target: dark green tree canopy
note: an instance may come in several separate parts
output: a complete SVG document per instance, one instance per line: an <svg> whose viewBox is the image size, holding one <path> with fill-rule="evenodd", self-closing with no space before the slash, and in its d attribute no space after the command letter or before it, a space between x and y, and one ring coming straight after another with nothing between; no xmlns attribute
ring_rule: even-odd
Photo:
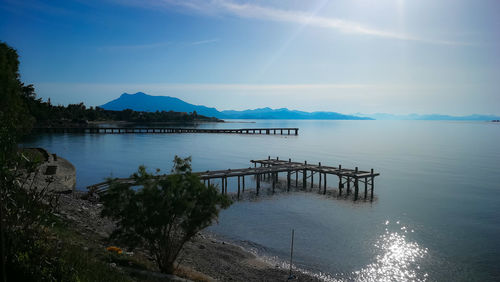
<svg viewBox="0 0 500 282"><path fill-rule="evenodd" d="M176 156L174 160L174 166L170 175L155 175L148 173L143 165L133 176L135 184L113 183L103 197L104 207L102 214L117 220L118 227L112 236L130 247L141 245L149 249L162 272L173 273L173 264L184 244L198 232L212 223L218 216L220 210L228 207L232 203L225 195L221 195L213 185L206 186L200 181L199 177L191 172L190 158L183 159ZM134 188L138 186L142 188Z"/></svg>

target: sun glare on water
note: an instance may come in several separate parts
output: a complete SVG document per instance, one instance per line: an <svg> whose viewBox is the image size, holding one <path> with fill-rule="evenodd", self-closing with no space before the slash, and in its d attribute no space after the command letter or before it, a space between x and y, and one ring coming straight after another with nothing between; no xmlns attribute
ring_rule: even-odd
<svg viewBox="0 0 500 282"><path fill-rule="evenodd" d="M405 233L414 231L408 231L408 227L402 226L398 232L391 232L386 228L384 234L380 236L374 246L381 253L375 257L375 261L364 268L353 273L356 281L426 281L428 274L419 272L419 261L427 255L427 249L421 247L418 243L409 241ZM390 223L386 220L386 226Z"/></svg>

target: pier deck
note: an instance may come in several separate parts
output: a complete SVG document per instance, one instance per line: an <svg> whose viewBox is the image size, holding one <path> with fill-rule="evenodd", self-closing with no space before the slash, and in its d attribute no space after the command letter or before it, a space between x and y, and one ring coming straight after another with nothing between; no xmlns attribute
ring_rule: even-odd
<svg viewBox="0 0 500 282"><path fill-rule="evenodd" d="M147 133L154 134L164 134L187 133L214 133L237 134L251 134L274 135L298 135L299 128L249 128L227 129L212 129L190 128L157 127L66 127L62 128L35 128L34 131L44 133L81 133L104 134L143 134Z"/></svg>
<svg viewBox="0 0 500 282"><path fill-rule="evenodd" d="M240 198L240 193L245 191L245 176L253 176L257 185L255 186L257 196L261 187L261 182L267 178L272 184L272 191L274 192L280 173L286 173L286 179L287 191L290 191L292 184L292 176L295 176L294 182L294 187L299 187L299 176L300 174L302 188L305 190L309 184L311 189L314 188L315 174L317 177L319 191L326 195L327 187L327 175L338 176L338 197L342 196L344 188L346 188L346 196L350 196L352 183L354 190L354 201L357 201L359 197L359 183L364 183L364 199L368 198L368 188L370 191L370 200L373 200L374 186L374 181L375 177L381 175L372 169L369 171L358 170L358 168L350 169L342 168L342 166L323 166L321 163L315 164L296 162L282 160L269 158L267 159L249 161L255 165L253 167L233 169L196 172L204 183L210 185L211 180L216 179L220 179L221 187L221 193L227 194L227 178L237 177L238 183L237 197ZM89 192L94 193L100 193L105 191L109 186L109 182L107 181L88 186ZM131 178L117 178L116 182L133 184L134 180Z"/></svg>

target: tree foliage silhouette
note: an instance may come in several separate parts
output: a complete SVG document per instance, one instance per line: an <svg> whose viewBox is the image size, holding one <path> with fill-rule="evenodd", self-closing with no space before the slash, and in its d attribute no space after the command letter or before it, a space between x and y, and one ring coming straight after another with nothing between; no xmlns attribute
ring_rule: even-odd
<svg viewBox="0 0 500 282"><path fill-rule="evenodd" d="M211 224L218 216L220 210L229 207L231 202L227 196L221 195L213 185L206 186L200 181L199 177L191 172L190 158L183 159L176 156L174 160L174 166L170 175L149 174L144 166L140 166L137 173L133 174L134 184L128 184L112 182L110 188L102 198L104 205L102 215L117 220L117 228L111 237L117 239L129 247L144 246L151 252L161 272L170 273L174 272L174 263L184 244L201 230ZM140 189L133 188L141 185Z"/></svg>

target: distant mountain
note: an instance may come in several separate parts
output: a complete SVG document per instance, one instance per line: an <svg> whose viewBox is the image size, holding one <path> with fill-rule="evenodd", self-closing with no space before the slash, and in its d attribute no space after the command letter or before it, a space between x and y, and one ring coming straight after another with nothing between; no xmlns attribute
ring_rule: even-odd
<svg viewBox="0 0 500 282"><path fill-rule="evenodd" d="M123 93L120 97L105 104L99 107L108 110L120 111L126 109L131 109L137 111L153 112L158 111L191 112L196 111L198 114L210 117L216 117L220 112L213 108L202 106L192 105L174 97L164 96L152 96L141 92L138 92L134 94Z"/></svg>
<svg viewBox="0 0 500 282"><path fill-rule="evenodd" d="M166 96L152 96L139 92L135 94L131 94L123 93L120 97L105 104L99 107L108 110L113 110L120 111L126 109L131 109L137 111L155 112L156 111L197 112L197 114L224 119L320 119L343 120L370 120L370 117L361 117L350 115L346 115L333 112L308 112L291 110L284 108L279 109L261 108L252 110L236 111L232 110L222 111L218 111L217 109L199 105L190 104L177 98Z"/></svg>
<svg viewBox="0 0 500 282"><path fill-rule="evenodd" d="M334 112L308 112L286 109L288 108L272 109L267 107L252 110L236 111L222 111L221 114L222 114L219 118L249 119L313 119L336 120L368 120L373 118L364 117L360 117L351 115L346 115Z"/></svg>
<svg viewBox="0 0 500 282"><path fill-rule="evenodd" d="M478 114L463 116L455 116L435 114L430 114L422 115L418 114L398 115L384 113L366 114L357 113L356 115L365 117L369 117L378 120L456 120L461 121L459 120L466 121L488 121L500 119L500 116L490 115L478 115Z"/></svg>

